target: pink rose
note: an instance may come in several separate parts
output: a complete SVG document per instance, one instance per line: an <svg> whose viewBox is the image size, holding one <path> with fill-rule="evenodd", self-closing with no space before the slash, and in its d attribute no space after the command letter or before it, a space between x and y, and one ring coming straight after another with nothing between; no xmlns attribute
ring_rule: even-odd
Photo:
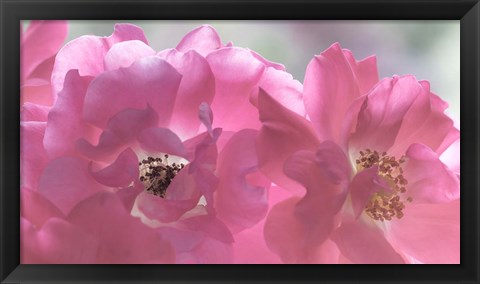
<svg viewBox="0 0 480 284"><path fill-rule="evenodd" d="M260 119L263 124L258 143L260 163L264 172L278 185L292 192L290 197L275 205L269 213L265 226L265 237L269 248L281 257L286 263L459 263L459 132L449 117L444 114L447 104L431 92L427 81L418 81L412 76L396 76L378 81L375 56L357 62L350 51L341 49L337 43L309 62L304 85L304 99L309 121L279 104L266 91L259 94Z"/></svg>
<svg viewBox="0 0 480 284"><path fill-rule="evenodd" d="M45 122L22 121L22 141L28 141L21 150L22 200L22 263L233 263L233 236L255 225L264 218L268 208L267 193L270 183L258 170L255 144L260 126L256 107L259 87L269 90L282 104L295 106L300 113L305 114L302 102L301 84L293 80L281 65L269 62L250 50L222 44L215 30L209 26L202 26L187 34L176 48L157 52L150 48L141 28L127 24L118 24L110 37L83 36L68 43L57 53L51 79L54 103ZM79 245L66 249L72 242Z"/></svg>

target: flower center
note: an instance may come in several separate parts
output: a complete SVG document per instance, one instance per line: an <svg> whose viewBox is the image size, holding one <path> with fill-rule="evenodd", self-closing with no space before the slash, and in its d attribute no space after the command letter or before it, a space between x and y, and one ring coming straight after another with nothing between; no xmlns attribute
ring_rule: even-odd
<svg viewBox="0 0 480 284"><path fill-rule="evenodd" d="M388 156L386 152L380 153L367 149L364 151L360 151L360 155L356 162L356 166L358 171L374 166L378 166L378 175L385 180L390 187L390 192L380 191L373 194L365 206L365 211L368 216L375 220L386 221L384 220L390 221L394 217L401 219L404 215L403 211L405 207L405 202L411 202L413 198L409 197L403 200L400 196L405 194L408 182L403 175L403 170L402 165L405 161L405 157L401 157L398 161L394 156Z"/></svg>
<svg viewBox="0 0 480 284"><path fill-rule="evenodd" d="M168 187L176 175L186 166L182 163L178 164L176 163L168 164L168 157L169 157L166 153L163 160L158 157L149 157L139 162L140 176L140 180L143 184L146 191L154 195L164 198Z"/></svg>

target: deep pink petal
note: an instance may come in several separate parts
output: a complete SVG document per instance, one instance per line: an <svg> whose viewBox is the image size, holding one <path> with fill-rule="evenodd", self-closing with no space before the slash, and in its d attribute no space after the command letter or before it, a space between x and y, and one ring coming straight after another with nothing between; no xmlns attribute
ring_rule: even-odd
<svg viewBox="0 0 480 284"><path fill-rule="evenodd" d="M62 157L49 162L42 175L39 182L38 191L47 198L65 214L68 214L75 205L96 192L102 189L102 186L95 181L91 175L87 162L78 158L72 157Z"/></svg>
<svg viewBox="0 0 480 284"><path fill-rule="evenodd" d="M363 223L363 220L354 221L350 220L343 222L341 226L336 230L332 236L332 240L336 243L341 253L354 263L359 264L403 264L404 262L403 258L397 253L390 243L386 240L382 230L372 224Z"/></svg>
<svg viewBox="0 0 480 284"><path fill-rule="evenodd" d="M394 145L389 152L394 155L400 155L404 154L408 147L414 143L421 143L436 151L440 146L446 137L454 127L453 122L444 112L444 108L440 103L436 103L435 100L441 100L435 95L430 92L430 84L424 80L419 83L423 86L423 92L421 92L405 115Z"/></svg>
<svg viewBox="0 0 480 284"><path fill-rule="evenodd" d="M299 223L303 225L306 233L303 239L306 246L316 247L322 244L329 236L338 224L339 220L338 214L345 200L347 192L346 188L349 166L345 167L346 163L338 164L331 164L327 162L334 157L329 157L325 161L317 162L317 158L327 156L308 151L300 151L293 154L286 162L284 167L284 171L286 175L303 185L306 189L306 194L298 203L295 208L294 213ZM329 151L335 150L335 144L332 144L327 147L321 147L318 152ZM345 155L340 151L336 159L341 159L346 160ZM332 172L340 173L332 179ZM328 167L339 167L332 171Z"/></svg>
<svg viewBox="0 0 480 284"><path fill-rule="evenodd" d="M250 101L251 93L257 91L258 83L265 70L265 66L251 55L248 51L234 47L229 48L223 48L213 52L207 56L207 60L212 70L215 77L215 97L212 103L211 107L215 116L214 127L220 127L226 130L239 130L243 128L259 128L258 115L257 110Z"/></svg>
<svg viewBox="0 0 480 284"><path fill-rule="evenodd" d="M249 130L242 130L233 136L220 154L218 159L217 172L219 179L218 187L215 194L215 207L219 218L226 223L233 232L237 232L254 225L265 217L268 207L268 201L267 192L270 182L263 179L263 184L252 184L250 180L246 176L258 172L258 165L255 147L255 140L259 131ZM257 177L257 181L262 182L261 177Z"/></svg>
<svg viewBox="0 0 480 284"><path fill-rule="evenodd" d="M64 89L59 93L58 98L48 115L48 122L45 134L44 146L50 158L54 158L69 154L71 155L75 154L75 142L78 138L83 137L90 139L94 136L94 132L89 126L85 124L82 118L83 104L87 88L92 78L90 77L81 77L77 70L72 70L65 76Z"/></svg>
<svg viewBox="0 0 480 284"><path fill-rule="evenodd" d="M187 150L178 136L168 128L147 128L141 132L138 138L142 148L149 153L155 154L162 153L169 153L167 154L183 157L187 157Z"/></svg>
<svg viewBox="0 0 480 284"><path fill-rule="evenodd" d="M105 70L113 70L128 67L136 61L144 57L152 56L157 53L149 46L145 43L139 40L132 40L118 43L112 46L105 55L104 61L105 65Z"/></svg>
<svg viewBox="0 0 480 284"><path fill-rule="evenodd" d="M406 155L408 159L404 169L404 175L408 182L407 189L407 194L413 198L413 202L418 203L436 203L447 202L459 198L460 194L460 183L458 177L445 165L441 162L436 153L426 146L421 144L413 144L408 148Z"/></svg>
<svg viewBox="0 0 480 284"><path fill-rule="evenodd" d="M378 84L366 95L358 115L358 119L354 133L350 137L349 144L352 151L359 151L369 148L381 152L386 151L393 146L398 133L406 114L414 103L417 97L421 95L424 91L423 86L412 76L385 78Z"/></svg>
<svg viewBox="0 0 480 284"><path fill-rule="evenodd" d="M148 43L141 28L130 24L116 24L112 35L108 37L84 36L78 38L66 44L58 53L52 75L52 86L55 95L63 89L63 85L64 79L69 70L78 69L81 76L96 76L104 71L104 58L109 49L115 44L123 41L138 40Z"/></svg>
<svg viewBox="0 0 480 284"><path fill-rule="evenodd" d="M129 185L138 179L139 175L138 159L136 154L131 148L127 148L126 150L121 153L113 163L106 167L100 170L92 172L94 179L98 182L109 187L124 187Z"/></svg>
<svg viewBox="0 0 480 284"><path fill-rule="evenodd" d="M87 91L83 113L85 120L99 127L104 128L110 118L119 112L127 108L140 109L145 109L148 105L159 115L159 126L164 126L168 124L172 113L176 95L181 78L181 75L169 64L165 61L157 57L148 57L138 60L129 67L105 72L95 78L90 85Z"/></svg>
<svg viewBox="0 0 480 284"><path fill-rule="evenodd" d="M185 52L192 49L199 53L203 56L205 56L212 51L219 49L222 45L220 38L214 28L208 25L202 25L187 34L181 41L177 46L176 49L180 51Z"/></svg>
<svg viewBox="0 0 480 284"><path fill-rule="evenodd" d="M62 219L56 218L50 218L41 228L29 223L26 219L21 218L20 262L23 264L89 264L96 263L96 257L99 249L99 245L96 239L86 232Z"/></svg>
<svg viewBox="0 0 480 284"><path fill-rule="evenodd" d="M25 78L29 76L34 70L37 67L43 62L56 54L63 44L67 36L68 30L68 26L66 21L31 21L25 33L22 34L21 41L21 69L22 77Z"/></svg>
<svg viewBox="0 0 480 284"><path fill-rule="evenodd" d="M228 264L233 263L233 251L231 243L226 243L210 238L205 238L199 245L194 248L191 252L179 254L179 263L192 264Z"/></svg>
<svg viewBox="0 0 480 284"><path fill-rule="evenodd" d="M337 142L339 141L341 125L345 115L350 105L354 100L365 92L367 88L378 80L378 75L375 67L375 63L367 59L357 63L353 58L351 52L342 50L339 44L335 43L330 47L312 60L307 67L304 83L304 98L306 110L319 136L320 140L331 140Z"/></svg>
<svg viewBox="0 0 480 284"><path fill-rule="evenodd" d="M263 56L256 52L247 48L247 49L252 55L255 58L261 62L267 67L270 67L277 70L284 71L286 70L284 65L282 64L270 61L264 58Z"/></svg>
<svg viewBox="0 0 480 284"><path fill-rule="evenodd" d="M210 215L202 215L198 216L195 216L181 221L182 224L187 228L192 231L199 232L203 232L208 238L212 238L225 243L232 243L234 240L232 235L227 226L221 221L214 216Z"/></svg>
<svg viewBox="0 0 480 284"><path fill-rule="evenodd" d="M26 219L30 222L32 226L39 228L43 226L43 224L51 218L64 218L64 216L60 210L47 199L43 196L37 192L24 188L21 189L20 204L20 213L22 217Z"/></svg>
<svg viewBox="0 0 480 284"><path fill-rule="evenodd" d="M403 218L393 220L391 225L387 231L387 236L403 251L424 263L431 264L460 264L460 202L458 199L448 203L436 204L411 204L405 208L405 214Z"/></svg>
<svg viewBox="0 0 480 284"><path fill-rule="evenodd" d="M22 186L36 190L42 173L48 162L48 158L43 146L43 142L46 124L45 122L20 122L20 173L21 177L20 182Z"/></svg>
<svg viewBox="0 0 480 284"><path fill-rule="evenodd" d="M68 216L68 220L75 225L97 238L100 243L97 262L100 263L136 263L140 264L145 263L170 263L174 261L174 253L172 248L169 243L162 239L160 235L152 228L145 225L137 218L130 215L116 195L111 193L104 192L100 192L81 202L76 206Z"/></svg>
<svg viewBox="0 0 480 284"><path fill-rule="evenodd" d="M170 128L175 129L176 133L181 137L190 137L197 134L200 121L197 120L199 106L203 103L211 104L215 93L215 79L208 63L205 58L200 55L197 51L193 50L184 53L173 50L166 55L166 59L182 76L176 99L175 106L170 124Z"/></svg>
<svg viewBox="0 0 480 284"><path fill-rule="evenodd" d="M283 170L283 166L287 158L296 151L303 150L308 150L315 151L320 144L313 129L308 121L304 118L284 107L261 89L260 88L259 99L259 107L260 119L262 126L257 142L257 146L259 165L263 173L271 179L275 183L288 190L294 190L299 188L298 184L284 175Z"/></svg>

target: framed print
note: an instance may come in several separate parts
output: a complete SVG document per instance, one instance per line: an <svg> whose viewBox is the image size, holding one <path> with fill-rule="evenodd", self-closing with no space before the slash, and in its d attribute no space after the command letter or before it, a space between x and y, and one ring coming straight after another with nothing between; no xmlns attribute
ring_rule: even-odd
<svg viewBox="0 0 480 284"><path fill-rule="evenodd" d="M479 30L480 4L476 1L221 1L58 1L0 0L1 16L1 203L2 221L0 274L2 283L43 282L186 282L235 282L404 283L415 282L478 283L478 160Z"/></svg>

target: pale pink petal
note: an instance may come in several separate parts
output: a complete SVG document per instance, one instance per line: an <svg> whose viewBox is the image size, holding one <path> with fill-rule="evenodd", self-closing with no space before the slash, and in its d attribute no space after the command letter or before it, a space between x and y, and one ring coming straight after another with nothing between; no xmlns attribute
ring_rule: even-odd
<svg viewBox="0 0 480 284"><path fill-rule="evenodd" d="M23 264L89 264L96 263L96 257L99 250L99 245L96 239L81 229L73 225L62 219L56 218L49 219L41 228L31 224L26 219L21 218L20 262Z"/></svg>
<svg viewBox="0 0 480 284"><path fill-rule="evenodd" d="M43 62L56 54L64 42L68 32L68 26L66 21L31 21L25 33L22 34L21 41L21 69L22 77L25 78L29 76L34 70L37 67Z"/></svg>
<svg viewBox="0 0 480 284"><path fill-rule="evenodd" d="M240 48L232 47L230 48L223 48L213 52L207 56L207 60L212 70L215 77L215 97L211 105L211 107L215 115L215 120L214 127L220 127L226 130L239 130L243 128L259 128L258 115L258 110L251 104L250 99L252 93L257 91L259 81L265 70L265 66L247 51Z"/></svg>
<svg viewBox="0 0 480 284"><path fill-rule="evenodd" d="M51 77L55 61L56 54L45 60L35 68L31 74L29 76L26 81L22 82L25 83L33 79L37 79L44 80L49 85L50 85Z"/></svg>
<svg viewBox="0 0 480 284"><path fill-rule="evenodd" d="M99 137L97 145L92 145L92 143L83 138L76 141L76 149L89 158L96 160L109 160L116 157L125 146L129 146L134 143L142 131L146 128L152 127L156 125L158 120L158 115L148 104L144 110L126 108L120 111L111 118L109 120L105 129Z"/></svg>
<svg viewBox="0 0 480 284"><path fill-rule="evenodd" d="M421 92L405 115L394 144L389 153L393 155L400 155L404 154L408 147L414 143L421 143L435 150L440 146L446 137L453 128L453 122L448 116L443 113L444 107L433 101L440 100L436 95L430 93L430 86L428 82L424 81L419 82L423 87L423 92Z"/></svg>
<svg viewBox="0 0 480 284"><path fill-rule="evenodd" d="M176 99L175 106L170 124L170 128L175 129L176 133L181 137L190 137L197 134L200 122L197 120L199 106L203 103L211 104L215 93L215 79L208 63L205 58L194 50L184 53L173 50L166 55L166 59L182 76Z"/></svg>
<svg viewBox="0 0 480 284"><path fill-rule="evenodd" d="M208 25L203 25L188 33L181 41L177 46L176 49L180 51L185 52L192 49L199 53L203 56L205 56L210 52L220 48L222 44L219 36L213 27Z"/></svg>
<svg viewBox="0 0 480 284"><path fill-rule="evenodd" d="M52 86L55 95L63 89L63 85L64 79L69 70L78 69L81 76L96 76L104 71L104 58L109 49L115 44L123 41L138 40L148 43L141 28L130 24L116 24L112 35L108 37L84 36L78 38L66 44L58 53L52 75Z"/></svg>
<svg viewBox="0 0 480 284"><path fill-rule="evenodd" d="M138 40L131 40L118 43L112 46L108 51L105 56L104 60L105 66L105 70L114 70L120 68L124 68L129 66L136 61L143 57L152 56L156 53L152 48L142 41Z"/></svg>
<svg viewBox="0 0 480 284"><path fill-rule="evenodd" d="M341 152L335 151L340 155L324 155L309 151L300 151L293 154L286 162L284 167L284 171L286 175L303 185L306 189L306 194L298 203L295 207L294 214L300 224L305 227L305 235L303 238L303 244L307 247L317 247L325 241L338 224L340 220L338 214L345 200L347 193L346 187L349 168L347 163L336 164L327 162L336 158L346 160L345 155ZM322 148L317 152L329 151L334 153L335 149L335 143ZM327 159L317 163L319 157ZM328 167L336 167L332 170ZM332 179L332 173L336 174Z"/></svg>
<svg viewBox="0 0 480 284"><path fill-rule="evenodd" d="M283 106L288 109L302 116L306 116L305 107L303 101L303 85L298 81L293 79L292 75L286 72L272 68L267 68L259 84L260 88L270 95ZM258 105L258 96L257 98L257 102L253 102Z"/></svg>
<svg viewBox="0 0 480 284"><path fill-rule="evenodd" d="M169 243L162 239L160 235L154 229L147 226L142 223L139 218L134 217L126 210L121 201L117 198L115 194L104 192L100 192L81 202L75 207L69 215L68 219L71 223L87 232L99 240L100 244L97 259L97 263L137 263L139 264L155 262L164 263L172 263L174 260L174 253L172 248Z"/></svg>
<svg viewBox="0 0 480 284"><path fill-rule="evenodd" d="M403 258L398 254L392 246L385 238L383 231L374 225L365 223L361 220L355 221L349 220L343 222L341 226L334 232L331 239L336 243L341 253L354 263L359 264L403 264L404 262Z"/></svg>
<svg viewBox="0 0 480 284"><path fill-rule="evenodd" d="M257 143L257 150L259 157L259 165L263 173L278 185L288 190L294 190L299 188L298 184L284 175L283 170L283 166L287 158L295 152L303 149L308 150L315 151L319 144L317 137L310 123L304 118L284 107L261 89L260 88L259 99L259 107L260 119L262 126Z"/></svg>
<svg viewBox="0 0 480 284"><path fill-rule="evenodd" d="M48 114L50 110L50 107L45 106L27 102L28 103L22 104L21 111L21 121L33 121L46 122L47 120Z"/></svg>
<svg viewBox="0 0 480 284"><path fill-rule="evenodd" d="M387 231L388 237L403 251L424 263L431 264L460 264L460 202L458 199L448 203L436 204L411 204L407 206L404 211L405 215L402 219L395 219Z"/></svg>
<svg viewBox="0 0 480 284"><path fill-rule="evenodd" d="M372 84L378 77L374 63L366 59L363 63L357 63L352 57L350 51L343 51L337 42L312 60L307 67L304 83L304 98L306 110L319 136L320 140L330 140L338 142L343 119L351 103L365 91L366 87Z"/></svg>
<svg viewBox="0 0 480 284"><path fill-rule="evenodd" d="M421 144L413 144L408 148L406 155L408 159L404 169L404 175L408 182L407 189L407 194L413 198L413 202L418 203L436 203L447 202L459 198L460 194L460 183L458 177L445 165L441 162L436 153L426 146Z"/></svg>
<svg viewBox="0 0 480 284"><path fill-rule="evenodd" d="M138 208L141 213L149 219L163 223L168 223L173 222L177 220L184 214L196 206L198 202L199 196L196 198L181 200L168 200L154 195L146 192L141 192L137 197L135 201L134 208Z"/></svg>
<svg viewBox="0 0 480 284"><path fill-rule="evenodd" d="M190 230L196 232L203 232L208 238L212 238L224 243L232 243L234 240L232 235L227 226L221 221L214 216L210 215L202 215L198 216L194 216L183 220L180 223Z"/></svg>
<svg viewBox="0 0 480 284"><path fill-rule="evenodd" d="M441 145L436 149L436 153L440 155L441 155L450 147L456 143L457 143L460 138L460 130L456 128L457 126L453 127L454 128L451 128L449 132L446 136Z"/></svg>
<svg viewBox="0 0 480 284"><path fill-rule="evenodd" d="M42 173L48 162L48 157L43 147L43 142L46 124L45 122L20 122L20 185L36 190Z"/></svg>
<svg viewBox="0 0 480 284"><path fill-rule="evenodd" d="M64 85L64 89L59 93L58 98L48 115L48 122L45 134L44 146L50 158L54 158L70 154L75 154L75 141L81 137L92 137L94 132L89 126L85 124L82 118L83 104L88 85L92 79L91 77L82 77L78 74L78 70L72 70L66 74Z"/></svg>
<svg viewBox="0 0 480 284"><path fill-rule="evenodd" d="M122 188L118 190L115 192L117 196L122 202L128 212L131 212L134 205L136 199L139 194L144 191L144 187L143 183L137 181L134 185L127 187Z"/></svg>
<svg viewBox="0 0 480 284"><path fill-rule="evenodd" d="M235 233L254 225L266 216L268 206L268 201L267 192L270 182L264 178L261 185L251 183L253 180L247 178L247 175L258 172L258 165L255 147L255 140L259 131L251 130L243 130L238 132L232 137L218 157L217 174L219 178L218 187L215 194L215 206L218 218L225 222L230 229ZM257 181L262 182L261 177L257 177Z"/></svg>
<svg viewBox="0 0 480 284"><path fill-rule="evenodd" d="M366 94L379 80L379 76L377 66L377 61L376 56L372 55L365 58L361 60L356 60L353 54L350 50L346 49L342 49L343 53L345 57L348 61L356 77L357 82L359 90L361 95Z"/></svg>
<svg viewBox="0 0 480 284"><path fill-rule="evenodd" d="M424 92L422 85L412 76L403 76L401 77L385 78L378 84L366 95L361 108L358 114L358 121L354 132L350 137L350 148L354 150L363 150L368 148L376 150L380 152L386 151L393 146L399 130L406 114L418 96Z"/></svg>
<svg viewBox="0 0 480 284"><path fill-rule="evenodd" d="M335 184L339 184L348 180L351 172L349 163L345 154L339 146L331 141L326 141L321 143L317 149L316 156L316 161L322 174L331 182Z"/></svg>
<svg viewBox="0 0 480 284"><path fill-rule="evenodd" d="M43 196L37 192L24 188L22 188L20 198L20 215L31 223L31 225L40 228L48 219L56 217L59 218L64 218L64 216L60 210L47 199Z"/></svg>
<svg viewBox="0 0 480 284"><path fill-rule="evenodd" d="M202 123L207 129L210 134L211 136L212 134L213 114L213 113L210 107L207 103L203 102L199 105L198 117Z"/></svg>
<svg viewBox="0 0 480 284"><path fill-rule="evenodd" d="M131 148L127 148L126 150L121 153L113 163L106 167L98 171L92 172L94 179L98 182L109 187L124 187L129 185L134 181L138 180L139 176L138 158Z"/></svg>
<svg viewBox="0 0 480 284"><path fill-rule="evenodd" d="M356 218L358 218L363 211L367 203L371 199L372 195L378 192L390 192L391 188L386 181L378 176L378 167L374 166L364 170L356 174L349 185L349 191L351 195L353 211Z"/></svg>
<svg viewBox="0 0 480 284"><path fill-rule="evenodd" d="M91 175L87 162L78 158L72 157L62 157L49 162L42 175L39 182L38 191L48 199L61 210L63 214L68 214L73 207L79 202L102 189L102 186L95 181Z"/></svg>
<svg viewBox="0 0 480 284"><path fill-rule="evenodd" d="M458 138L455 142L450 145L439 157L441 162L448 166L450 170L456 174L458 176L460 176L460 138Z"/></svg>
<svg viewBox="0 0 480 284"><path fill-rule="evenodd" d="M147 57L139 60L134 63L129 67L105 72L95 78L90 85L86 94L83 114L85 120L99 127L104 128L110 118L119 112L127 108L140 109L144 109L149 105L158 114L159 120L159 126L164 126L168 124L172 113L176 95L181 78L181 75L169 64L165 61L157 57Z"/></svg>
<svg viewBox="0 0 480 284"><path fill-rule="evenodd" d="M140 133L138 140L142 148L149 153L155 154L164 153L181 157L187 157L187 150L178 136L168 128L147 128Z"/></svg>

